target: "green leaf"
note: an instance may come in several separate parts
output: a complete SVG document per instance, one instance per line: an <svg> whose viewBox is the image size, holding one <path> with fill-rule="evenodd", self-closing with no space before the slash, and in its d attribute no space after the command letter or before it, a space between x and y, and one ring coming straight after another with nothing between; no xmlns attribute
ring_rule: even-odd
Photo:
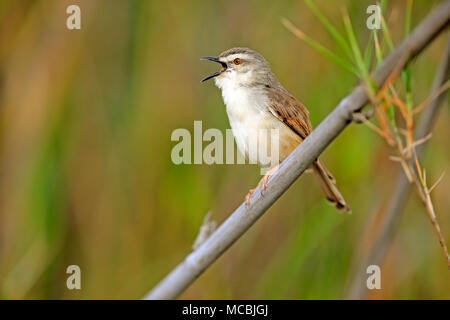
<svg viewBox="0 0 450 320"><path fill-rule="evenodd" d="M367 70L370 70L371 63L372 61L372 57L373 47L372 42L374 38L374 34L373 31L370 35L369 41L366 48L365 52L364 57L365 66Z"/></svg>
<svg viewBox="0 0 450 320"><path fill-rule="evenodd" d="M390 50L393 51L394 49L394 45L387 25L383 15L382 14L381 20L382 28L384 36L384 38Z"/></svg>
<svg viewBox="0 0 450 320"><path fill-rule="evenodd" d="M352 58L352 52L348 44L345 39L337 30L320 11L313 3L311 0L305 0L305 3L317 18L324 26L335 40L336 42L341 48L348 56L351 60Z"/></svg>
<svg viewBox="0 0 450 320"><path fill-rule="evenodd" d="M298 38L304 41L313 48L326 57L344 69L358 76L360 76L358 72L352 65L341 58L308 36L302 31L293 25L288 19L282 18L281 23Z"/></svg>
<svg viewBox="0 0 450 320"><path fill-rule="evenodd" d="M348 40L352 49L354 57L359 73L359 75L366 84L369 90L374 90L372 81L370 80L370 76L367 68L363 58L358 44L356 38L351 22L350 18L347 12L344 12L344 16L343 18Z"/></svg>
<svg viewBox="0 0 450 320"><path fill-rule="evenodd" d="M412 97L411 78L411 70L409 66L407 66L402 72L401 76L405 86L406 96L406 104L409 112L410 110L411 112L413 105ZM412 0L408 0L407 3L406 9L405 24L405 37L408 37L410 33L411 16L412 12Z"/></svg>

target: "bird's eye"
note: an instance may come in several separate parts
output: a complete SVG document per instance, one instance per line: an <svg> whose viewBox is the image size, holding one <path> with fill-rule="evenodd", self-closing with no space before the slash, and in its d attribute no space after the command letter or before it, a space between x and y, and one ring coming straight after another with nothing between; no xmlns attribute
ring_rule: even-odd
<svg viewBox="0 0 450 320"><path fill-rule="evenodd" d="M241 64L241 59L239 58L235 58L233 61L234 64L237 65Z"/></svg>

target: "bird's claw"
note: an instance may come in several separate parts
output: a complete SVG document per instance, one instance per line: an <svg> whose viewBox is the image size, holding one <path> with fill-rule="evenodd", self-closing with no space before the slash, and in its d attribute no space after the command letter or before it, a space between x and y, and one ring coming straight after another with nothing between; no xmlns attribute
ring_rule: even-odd
<svg viewBox="0 0 450 320"><path fill-rule="evenodd" d="M262 190L263 191L264 191L268 188L267 187L268 178L267 178L265 179L264 179L261 186Z"/></svg>
<svg viewBox="0 0 450 320"><path fill-rule="evenodd" d="M250 204L250 200L251 196L254 192L256 189L256 188L254 189L250 189L248 193L245 198L245 202L247 206L248 205Z"/></svg>
<svg viewBox="0 0 450 320"><path fill-rule="evenodd" d="M257 188L261 186L261 195L263 195L263 193L267 188L268 181L270 176L278 167L278 164L276 167L272 168L267 172L254 189L250 189L248 193L245 198L245 201L246 205L249 205L251 196L255 191Z"/></svg>

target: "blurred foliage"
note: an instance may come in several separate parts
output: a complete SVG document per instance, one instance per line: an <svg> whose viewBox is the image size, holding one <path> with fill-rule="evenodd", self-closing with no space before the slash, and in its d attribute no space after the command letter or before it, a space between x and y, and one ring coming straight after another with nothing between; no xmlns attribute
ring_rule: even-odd
<svg viewBox="0 0 450 320"><path fill-rule="evenodd" d="M250 165L174 165L170 158L172 131L177 128L193 129L193 120L203 120L203 129L218 128L224 131L229 125L219 90L210 83L202 84L198 81L213 70L213 66L198 59L203 56L214 56L231 47L248 46L260 52L270 61L274 72L287 89L309 108L313 125L317 125L358 82L353 75L343 71L286 30L279 21L284 16L330 50L340 52L339 47L303 1L199 1L181 2L102 0L1 0L0 5L0 299L140 298L187 254L205 214L211 209L220 223L242 202L246 193L259 179L259 169ZM311 175L303 175L253 228L214 264L181 298L217 299L221 298L330 299L342 298L361 252L368 249L392 189L398 166L388 159L389 151L379 137L363 126L351 125L321 156L336 177L339 187L353 210L353 215L340 215L324 201L320 188ZM450 276L432 228L417 198L411 197L399 230L382 267L382 290L370 293L367 298L450 299ZM321 1L313 3L345 35L341 8L347 8L358 41L363 49L371 37L365 23L367 6L373 1ZM410 72L413 101L422 101L428 94L446 40L442 35L413 64ZM424 162L430 181L449 169L449 109L445 106L436 125ZM450 243L450 199L447 192L450 179L448 173L432 194L444 236ZM395 45L404 35L406 1L389 1L385 15ZM71 31L65 28L66 6L79 3L82 13L82 29ZM437 1L414 1L411 17L412 29L436 5ZM82 274L82 290L66 289L66 267L72 264L80 265Z"/></svg>

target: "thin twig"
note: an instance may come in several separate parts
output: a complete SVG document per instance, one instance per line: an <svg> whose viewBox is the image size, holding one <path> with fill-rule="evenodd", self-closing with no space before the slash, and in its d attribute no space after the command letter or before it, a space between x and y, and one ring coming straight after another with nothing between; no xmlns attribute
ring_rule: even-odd
<svg viewBox="0 0 450 320"><path fill-rule="evenodd" d="M432 190L440 183L445 174L445 172L442 172L442 173L435 183L428 189L428 193L431 194Z"/></svg>
<svg viewBox="0 0 450 320"><path fill-rule="evenodd" d="M200 228L197 236L192 246L192 249L195 250L199 248L215 230L217 225L216 221L212 220L211 219L212 212L210 210L206 215Z"/></svg>
<svg viewBox="0 0 450 320"><path fill-rule="evenodd" d="M448 81L447 81L439 88L428 97L417 107L413 110L413 115L415 115L423 111L426 107L430 105L430 103L440 95L450 88L450 80Z"/></svg>
<svg viewBox="0 0 450 320"><path fill-rule="evenodd" d="M416 152L414 152L414 160L419 178L420 180L414 179L414 184L420 197L432 224L437 234L441 248L447 261L448 268L450 269L450 256L443 236L435 213L434 206L431 199L430 193L427 186L426 179L425 171L420 169L421 168Z"/></svg>

